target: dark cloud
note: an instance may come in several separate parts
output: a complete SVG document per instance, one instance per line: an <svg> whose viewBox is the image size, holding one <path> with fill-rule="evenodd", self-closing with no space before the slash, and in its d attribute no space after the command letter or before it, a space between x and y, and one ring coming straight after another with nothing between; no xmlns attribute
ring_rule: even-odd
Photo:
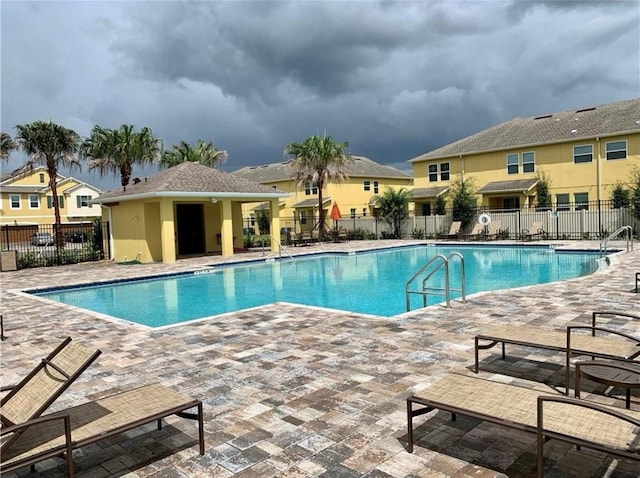
<svg viewBox="0 0 640 478"><path fill-rule="evenodd" d="M230 152L226 170L281 160L285 145L321 131L351 143L351 152L410 170L408 159L508 119L610 102L640 96L638 47L640 34L640 4L633 2L466 1L399 2L345 1L67 2L2 2L2 130L12 133L15 124L50 118L86 136L95 123L112 128L124 123L150 127L169 146L182 140L205 139ZM91 178L99 187L116 182Z"/></svg>

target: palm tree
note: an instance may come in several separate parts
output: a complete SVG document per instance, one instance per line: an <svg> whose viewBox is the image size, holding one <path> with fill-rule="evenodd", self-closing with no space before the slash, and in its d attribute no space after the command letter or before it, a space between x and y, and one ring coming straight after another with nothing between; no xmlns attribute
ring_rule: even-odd
<svg viewBox="0 0 640 478"><path fill-rule="evenodd" d="M133 165L154 164L160 157L162 146L160 139L152 134L151 129L144 127L139 131L135 131L134 126L125 124L118 129L109 129L96 125L91 132L91 136L82 143L81 154L89 160L89 170L97 169L102 177L107 173L120 174L121 184L124 188L130 183Z"/></svg>
<svg viewBox="0 0 640 478"><path fill-rule="evenodd" d="M285 153L294 159L292 164L296 180L302 184L309 181L318 189L319 231L320 238L324 236L325 225L323 203L323 188L326 181L341 181L347 178L346 168L354 159L345 151L349 146L348 142L336 142L332 137L326 135L320 136L311 136L301 142L292 142L286 146Z"/></svg>
<svg viewBox="0 0 640 478"><path fill-rule="evenodd" d="M9 159L10 152L18 148L17 143L12 139L10 135L4 132L0 132L0 159L5 161Z"/></svg>
<svg viewBox="0 0 640 478"><path fill-rule="evenodd" d="M392 227L395 238L400 238L402 225L408 216L408 204L411 197L411 192L405 188L401 188L398 190L389 187L376 201L376 205L380 210L380 216Z"/></svg>
<svg viewBox="0 0 640 478"><path fill-rule="evenodd" d="M194 146L182 140L179 145L173 145L171 149L164 151L160 162L162 166L171 167L184 162L196 162L213 168L225 162L228 155L226 150L217 150L214 146L212 142L205 142L199 139Z"/></svg>
<svg viewBox="0 0 640 478"><path fill-rule="evenodd" d="M60 227L61 220L57 189L57 174L59 166L64 166L70 169L80 169L77 153L81 143L81 138L75 131L56 124L51 121L34 121L36 122L16 126L17 133L16 139L21 149L31 156L27 163L21 167L19 171L31 170L37 165L44 165L47 170L52 197L52 203L54 210L55 222L56 247L60 248L64 242L62 231Z"/></svg>

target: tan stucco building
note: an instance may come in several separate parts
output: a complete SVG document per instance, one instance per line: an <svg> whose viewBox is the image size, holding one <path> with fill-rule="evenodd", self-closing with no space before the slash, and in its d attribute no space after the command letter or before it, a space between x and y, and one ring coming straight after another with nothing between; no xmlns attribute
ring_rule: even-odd
<svg viewBox="0 0 640 478"><path fill-rule="evenodd" d="M279 201L288 196L286 192L238 177L197 163L185 162L120 189L103 193L95 202L103 207L103 219L109 222L112 259L119 261L137 260L141 262L161 261L165 263L174 263L178 257L219 253L225 256L232 256L234 251L243 248L242 203L259 201L268 203L271 214L271 230L279 231ZM278 237L272 237L271 248L274 252L279 250Z"/></svg>

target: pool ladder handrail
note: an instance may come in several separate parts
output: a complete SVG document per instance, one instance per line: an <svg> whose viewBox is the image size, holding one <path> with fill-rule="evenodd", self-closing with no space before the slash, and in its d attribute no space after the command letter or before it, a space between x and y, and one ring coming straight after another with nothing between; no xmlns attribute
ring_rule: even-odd
<svg viewBox="0 0 640 478"><path fill-rule="evenodd" d="M279 247L278 255L279 259L282 259L282 253L283 253L293 261L295 260L294 258L286 249L277 238L273 238L271 239L277 243ZM264 242L262 242L262 255L265 256L265 251ZM276 254L271 254L266 257L266 261L270 258Z"/></svg>
<svg viewBox="0 0 640 478"><path fill-rule="evenodd" d="M626 232L626 238L625 236L626 246L626 252L633 251L633 229L631 225L622 226L605 238L601 240L599 250L601 258L607 253L607 242L619 236L622 232Z"/></svg>
<svg viewBox="0 0 640 478"><path fill-rule="evenodd" d="M450 307L450 291L461 292L462 301L466 303L465 282L465 273L464 258L462 254L458 252L454 252L446 256L441 254L437 255L430 260L415 273L405 284L406 304L407 312L411 310L410 297L411 294L419 294L423 296L423 306L427 307L427 297L429 293L436 295L441 295L445 297L447 307ZM452 258L459 258L461 267L461 287L458 289L452 289L450 285L449 263ZM435 287L428 287L426 282L437 272L444 267L445 281L445 288ZM411 290L410 288L413 281L436 262L439 262L432 271L428 273L422 281L422 290Z"/></svg>

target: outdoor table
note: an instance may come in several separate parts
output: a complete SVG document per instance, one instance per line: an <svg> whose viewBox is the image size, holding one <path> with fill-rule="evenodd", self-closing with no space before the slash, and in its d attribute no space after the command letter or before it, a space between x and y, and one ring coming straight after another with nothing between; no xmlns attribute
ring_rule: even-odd
<svg viewBox="0 0 640 478"><path fill-rule="evenodd" d="M640 389L640 366L636 366L608 361L593 361L576 362L575 385L575 397L580 399L580 383L581 375L595 382L614 387L621 387L626 389L626 408L630 409L630 395L631 389Z"/></svg>

